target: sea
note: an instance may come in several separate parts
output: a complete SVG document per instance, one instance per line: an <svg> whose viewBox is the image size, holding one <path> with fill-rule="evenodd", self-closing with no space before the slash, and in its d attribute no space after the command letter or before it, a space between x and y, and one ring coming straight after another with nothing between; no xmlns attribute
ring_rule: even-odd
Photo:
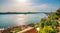
<svg viewBox="0 0 60 33"><path fill-rule="evenodd" d="M0 28L6 28L15 26L26 25L33 23L35 24L36 23L40 23L41 18L46 18L48 16L46 14L42 13L40 14L10 14L2 15L4 14L0 15Z"/></svg>

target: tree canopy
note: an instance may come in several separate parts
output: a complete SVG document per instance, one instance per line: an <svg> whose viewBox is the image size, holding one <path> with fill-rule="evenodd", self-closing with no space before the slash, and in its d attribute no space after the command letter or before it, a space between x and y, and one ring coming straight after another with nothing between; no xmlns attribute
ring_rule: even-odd
<svg viewBox="0 0 60 33"><path fill-rule="evenodd" d="M46 18L42 18L40 22L40 33L57 33L57 29L58 23L59 22L55 21L60 19L60 8L54 13L49 15L48 18L44 19Z"/></svg>

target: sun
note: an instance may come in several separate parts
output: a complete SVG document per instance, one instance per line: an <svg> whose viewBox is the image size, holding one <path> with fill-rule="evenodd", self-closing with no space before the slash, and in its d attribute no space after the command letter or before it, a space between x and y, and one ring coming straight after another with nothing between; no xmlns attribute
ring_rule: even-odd
<svg viewBox="0 0 60 33"><path fill-rule="evenodd" d="M27 0L15 0L19 3L23 3L27 2Z"/></svg>

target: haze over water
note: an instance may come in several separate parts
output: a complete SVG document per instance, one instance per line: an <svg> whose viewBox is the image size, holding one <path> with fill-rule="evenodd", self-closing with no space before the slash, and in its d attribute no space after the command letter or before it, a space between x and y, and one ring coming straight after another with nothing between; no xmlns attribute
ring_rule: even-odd
<svg viewBox="0 0 60 33"><path fill-rule="evenodd" d="M42 13L40 14L25 14L27 15L23 14L10 14L4 15L0 15L0 28L6 28L16 26L24 25L34 23L39 23L41 18L46 17L48 17L44 14Z"/></svg>

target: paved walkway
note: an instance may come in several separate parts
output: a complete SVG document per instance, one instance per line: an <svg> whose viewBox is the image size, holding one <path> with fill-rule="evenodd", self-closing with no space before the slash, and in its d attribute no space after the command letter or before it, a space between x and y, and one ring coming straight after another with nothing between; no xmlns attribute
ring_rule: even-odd
<svg viewBox="0 0 60 33"><path fill-rule="evenodd" d="M19 33L38 33L38 31L32 27L30 27L22 31L18 32Z"/></svg>

